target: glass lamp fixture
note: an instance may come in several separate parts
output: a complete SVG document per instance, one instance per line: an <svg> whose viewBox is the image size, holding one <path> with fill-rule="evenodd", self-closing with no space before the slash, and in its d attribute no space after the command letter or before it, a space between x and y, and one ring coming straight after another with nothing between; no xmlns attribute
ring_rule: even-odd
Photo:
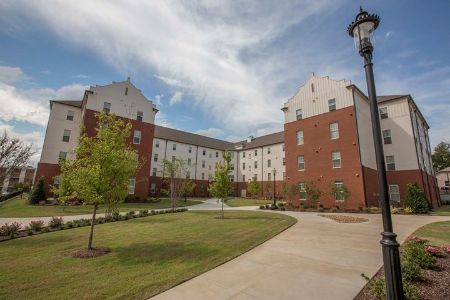
<svg viewBox="0 0 450 300"><path fill-rule="evenodd" d="M349 35L354 38L355 46L362 57L365 54L370 54L373 50L374 39L373 34L375 30L378 26L380 22L380 17L375 14L370 14L362 9L360 6L360 12L356 17L354 22L349 25L347 30Z"/></svg>

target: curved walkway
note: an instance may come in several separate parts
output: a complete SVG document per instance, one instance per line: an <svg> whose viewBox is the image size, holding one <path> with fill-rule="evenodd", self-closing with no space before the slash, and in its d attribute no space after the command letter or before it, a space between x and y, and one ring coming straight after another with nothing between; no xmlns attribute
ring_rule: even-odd
<svg viewBox="0 0 450 300"><path fill-rule="evenodd" d="M158 295L153 299L303 299L352 299L366 283L361 276L361 272L370 277L375 274L382 264L381 247L379 243L382 224L380 215L360 215L370 221L363 223L344 224L320 216L316 213L298 212L281 212L299 219L297 223L290 228L268 241L233 260ZM446 220L450 220L450 217L393 215L394 226L399 242L403 242L415 229L428 223Z"/></svg>

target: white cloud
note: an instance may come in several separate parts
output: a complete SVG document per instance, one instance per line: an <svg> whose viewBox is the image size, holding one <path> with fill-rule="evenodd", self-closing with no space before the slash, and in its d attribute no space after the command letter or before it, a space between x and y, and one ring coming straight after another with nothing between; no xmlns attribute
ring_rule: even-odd
<svg viewBox="0 0 450 300"><path fill-rule="evenodd" d="M390 32L389 30L387 33L386 31L385 38L389 38L392 34L391 30Z"/></svg>
<svg viewBox="0 0 450 300"><path fill-rule="evenodd" d="M0 66L0 82L8 83L13 83L22 79L25 78L25 75L21 68L17 67L4 66Z"/></svg>
<svg viewBox="0 0 450 300"><path fill-rule="evenodd" d="M178 91L174 93L169 102L169 103L171 106L181 102L182 100L183 93L182 93Z"/></svg>
<svg viewBox="0 0 450 300"><path fill-rule="evenodd" d="M222 134L223 136L224 131L220 129L216 128L209 128L205 130L203 129L195 131L194 133L201 135L210 137L215 138L219 138Z"/></svg>
<svg viewBox="0 0 450 300"><path fill-rule="evenodd" d="M170 123L167 117L163 112L159 111L156 115L155 120L155 124L160 126L172 128L176 129L176 127Z"/></svg>

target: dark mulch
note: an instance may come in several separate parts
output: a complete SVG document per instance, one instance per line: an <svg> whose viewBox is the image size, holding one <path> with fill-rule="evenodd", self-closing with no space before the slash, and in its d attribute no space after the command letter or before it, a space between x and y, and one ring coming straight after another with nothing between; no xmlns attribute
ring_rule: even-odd
<svg viewBox="0 0 450 300"><path fill-rule="evenodd" d="M414 282L413 284L418 290L421 299L431 300L435 300L450 299L450 256L448 255L444 257L437 257L437 266L438 266L436 270L424 270L425 280L418 282ZM370 293L367 284L353 300L376 300L376 298ZM385 275L382 267L376 274L374 278Z"/></svg>
<svg viewBox="0 0 450 300"><path fill-rule="evenodd" d="M110 252L111 251L110 248L104 247L96 247L98 248L86 249L82 249L75 251L71 253L71 256L77 258L92 258L101 256L106 254Z"/></svg>
<svg viewBox="0 0 450 300"><path fill-rule="evenodd" d="M368 219L364 218L351 216L339 215L331 215L318 214L318 216L330 219L335 221L339 223L360 223L369 221Z"/></svg>

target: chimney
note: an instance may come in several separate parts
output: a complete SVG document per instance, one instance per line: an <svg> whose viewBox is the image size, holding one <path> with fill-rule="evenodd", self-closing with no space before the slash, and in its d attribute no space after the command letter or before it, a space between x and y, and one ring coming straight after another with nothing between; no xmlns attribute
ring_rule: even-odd
<svg viewBox="0 0 450 300"><path fill-rule="evenodd" d="M253 136L249 136L247 139L247 143L249 143L255 138Z"/></svg>

